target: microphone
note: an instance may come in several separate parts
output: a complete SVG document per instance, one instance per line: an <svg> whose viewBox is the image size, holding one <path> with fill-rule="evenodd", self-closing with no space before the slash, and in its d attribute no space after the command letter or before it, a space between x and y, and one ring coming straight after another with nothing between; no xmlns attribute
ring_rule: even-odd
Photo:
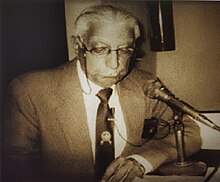
<svg viewBox="0 0 220 182"><path fill-rule="evenodd" d="M196 120L206 125L207 126L219 131L220 131L220 127L210 120L205 116L200 113L195 109L191 106L185 102L176 97L175 96L175 95L170 92L162 83L159 79L155 79L157 80L149 80L145 86L144 87L144 94L150 98L159 100L166 103L169 106L174 109L176 109L190 116Z"/></svg>

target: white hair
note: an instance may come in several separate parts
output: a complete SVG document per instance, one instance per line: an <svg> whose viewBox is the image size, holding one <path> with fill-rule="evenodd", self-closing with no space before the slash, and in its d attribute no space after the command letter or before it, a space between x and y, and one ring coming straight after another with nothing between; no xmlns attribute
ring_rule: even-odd
<svg viewBox="0 0 220 182"><path fill-rule="evenodd" d="M92 6L83 10L79 16L77 18L75 22L75 36L83 37L87 35L91 27L99 23L104 23L109 21L112 22L118 22L126 24L131 30L133 30L135 41L140 35L140 30L137 19L130 13L127 11L121 8L116 7L109 5L99 5L97 6Z"/></svg>

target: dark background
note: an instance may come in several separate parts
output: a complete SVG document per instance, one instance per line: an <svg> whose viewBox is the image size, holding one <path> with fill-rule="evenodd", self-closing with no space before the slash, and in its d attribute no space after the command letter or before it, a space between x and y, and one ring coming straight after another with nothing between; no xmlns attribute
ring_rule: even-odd
<svg viewBox="0 0 220 182"><path fill-rule="evenodd" d="M2 116L4 105L4 99L8 83L16 76L32 70L45 69L60 65L68 60L65 20L64 5L64 0L38 0L0 0L0 57L0 94L0 115L1 117L0 128L2 123Z"/></svg>
<svg viewBox="0 0 220 182"><path fill-rule="evenodd" d="M64 4L64 0L54 0L56 1L48 0L18 0L20 1L12 0L3 0L1 3L1 49L2 53L1 60L1 95L4 99L5 90L10 80L16 76L27 72L31 70L50 68L61 64L68 60L66 33L65 21Z"/></svg>

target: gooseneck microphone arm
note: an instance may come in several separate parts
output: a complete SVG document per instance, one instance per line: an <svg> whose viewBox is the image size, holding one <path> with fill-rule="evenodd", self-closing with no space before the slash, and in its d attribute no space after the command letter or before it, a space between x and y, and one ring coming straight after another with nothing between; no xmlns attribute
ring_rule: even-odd
<svg viewBox="0 0 220 182"><path fill-rule="evenodd" d="M207 126L212 128L218 131L220 131L220 127L213 122L205 116L200 113L195 109L191 106L183 101L182 101L176 97L175 96L174 94L170 93L168 89L165 87L163 85L159 79L155 80L152 80L148 81L146 85L144 87L144 94L151 98L160 100L163 102L164 102L172 108L180 111L190 116L196 120L206 125Z"/></svg>

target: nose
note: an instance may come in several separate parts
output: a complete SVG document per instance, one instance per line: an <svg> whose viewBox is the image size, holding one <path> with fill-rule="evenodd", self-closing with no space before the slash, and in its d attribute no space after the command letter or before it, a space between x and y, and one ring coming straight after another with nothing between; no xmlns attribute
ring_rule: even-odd
<svg viewBox="0 0 220 182"><path fill-rule="evenodd" d="M111 51L111 52L108 59L107 60L107 66L112 69L117 69L119 65L118 56L118 55L117 51Z"/></svg>

